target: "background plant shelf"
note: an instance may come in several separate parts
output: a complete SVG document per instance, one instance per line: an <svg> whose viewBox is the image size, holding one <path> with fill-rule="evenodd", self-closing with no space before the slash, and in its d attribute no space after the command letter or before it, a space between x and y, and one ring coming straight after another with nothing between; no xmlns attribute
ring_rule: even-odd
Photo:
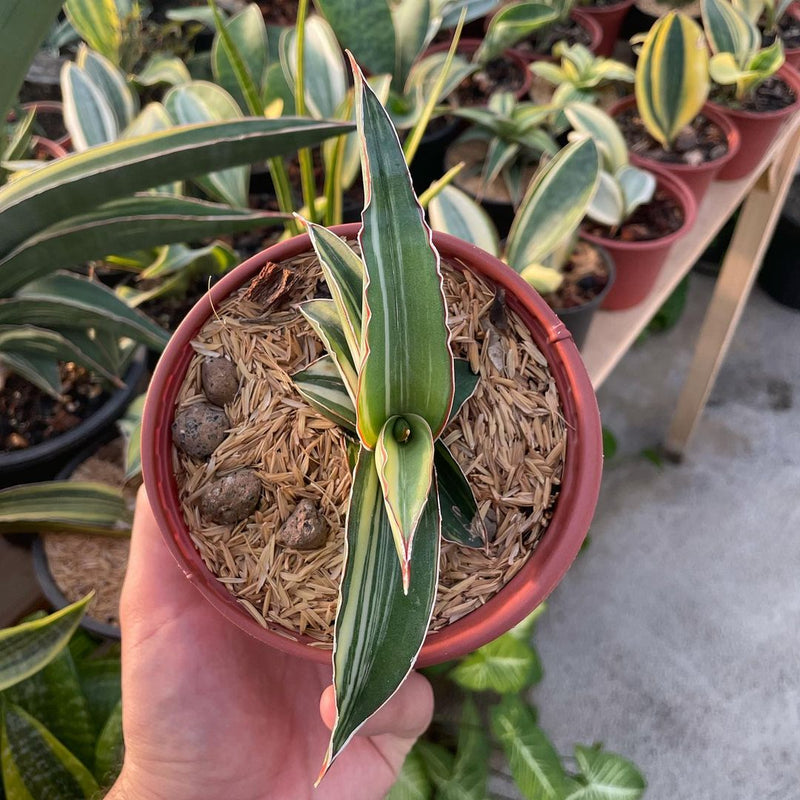
<svg viewBox="0 0 800 800"><path fill-rule="evenodd" d="M749 175L736 181L714 182L703 200L693 229L675 244L652 292L641 304L624 311L598 311L593 320L582 355L594 387L599 388L635 341L653 316L696 262L740 204L745 202L721 269L698 339L694 357L681 393L665 443L666 452L677 460L681 458L703 408L738 322L772 234L794 174L794 166L800 153L800 117L799 113L787 123L757 168Z"/></svg>

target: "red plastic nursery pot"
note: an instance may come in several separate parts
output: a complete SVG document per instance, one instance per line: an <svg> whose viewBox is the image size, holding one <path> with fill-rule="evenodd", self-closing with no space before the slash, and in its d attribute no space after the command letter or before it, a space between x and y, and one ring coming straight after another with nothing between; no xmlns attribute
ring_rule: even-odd
<svg viewBox="0 0 800 800"><path fill-rule="evenodd" d="M720 158L696 166L680 163L672 163L653 160L632 152L629 154L631 162L635 165L646 169L659 168L681 179L693 193L698 207L712 182L721 169L735 157L740 147L740 136L738 130L731 120L707 102L701 112L706 118L720 127L725 135L728 146L728 152ZM610 114L614 118L629 108L636 106L636 97L631 95L620 100L611 107Z"/></svg>
<svg viewBox="0 0 800 800"><path fill-rule="evenodd" d="M796 101L786 108L774 111L756 112L734 109L715 102L709 103L714 109L732 120L738 129L741 137L741 144L738 154L720 170L717 176L718 180L734 180L744 177L756 167L769 148L785 121L800 109L800 73L788 64L784 64L777 73L791 88L795 95Z"/></svg>
<svg viewBox="0 0 800 800"><path fill-rule="evenodd" d="M602 31L602 38L595 51L598 55L606 57L611 56L623 22L635 0L622 0L622 2L606 5L584 6L579 10L585 15L597 22Z"/></svg>
<svg viewBox="0 0 800 800"><path fill-rule="evenodd" d="M447 235L434 233L434 243L444 258L459 263L505 291L508 304L527 325L537 345L545 355L555 379L570 432L561 490L548 530L521 571L491 601L442 630L427 637L418 662L420 666L442 662L466 654L507 631L540 604L557 585L576 556L590 524L598 496L602 467L602 446L600 418L592 385L570 334L537 293L501 261L474 246ZM142 462L145 485L164 539L186 576L220 613L250 635L278 650L321 663L330 663L332 653L309 646L305 637L288 638L285 628L262 628L207 569L192 542L179 503L177 483L173 472L171 424L176 401L193 353L190 342L225 298L255 276L268 261L281 262L312 250L307 234L267 248L226 275L192 308L169 342L153 374L143 414L142 437ZM361 225L351 224L332 228L337 235L355 238Z"/></svg>
<svg viewBox="0 0 800 800"><path fill-rule="evenodd" d="M571 19L576 22L589 33L591 40L587 47L592 53L597 53L603 38L603 29L596 19L588 14L585 9L574 9L570 15ZM560 60L550 53L543 53L530 56L524 50L520 53L527 62L542 61L556 62Z"/></svg>
<svg viewBox="0 0 800 800"><path fill-rule="evenodd" d="M684 217L683 225L676 231L659 239L631 242L610 239L581 231L581 237L587 241L605 248L613 258L616 269L616 279L602 305L605 310L622 310L636 305L647 297L654 285L672 245L692 228L697 215L697 205L693 194L681 180L658 168L648 166L657 178L657 188L671 195L682 206Z"/></svg>

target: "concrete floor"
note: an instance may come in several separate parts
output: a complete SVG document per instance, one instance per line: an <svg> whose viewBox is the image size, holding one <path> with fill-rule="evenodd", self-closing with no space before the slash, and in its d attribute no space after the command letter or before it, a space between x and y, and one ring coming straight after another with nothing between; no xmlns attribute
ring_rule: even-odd
<svg viewBox="0 0 800 800"><path fill-rule="evenodd" d="M553 596L535 636L547 674L533 693L543 728L552 735L560 751L569 753L574 742L603 741L607 747L635 760L649 781L648 800L798 800L800 796L800 313L783 308L755 289L712 397L683 465L656 466L639 455L641 450L658 444L666 429L712 287L711 279L693 274L688 309L677 330L651 338L628 354L599 393L604 422L619 438L619 454L608 462L590 548L579 558Z"/></svg>

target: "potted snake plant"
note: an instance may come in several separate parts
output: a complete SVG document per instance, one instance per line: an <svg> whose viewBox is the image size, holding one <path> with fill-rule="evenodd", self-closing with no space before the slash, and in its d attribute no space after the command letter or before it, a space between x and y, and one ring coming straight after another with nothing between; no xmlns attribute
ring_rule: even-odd
<svg viewBox="0 0 800 800"><path fill-rule="evenodd" d="M188 315L168 345L151 382L142 419L142 462L145 484L167 544L202 595L235 624L277 649L333 666L337 716L322 774L366 719L388 699L415 664L435 663L470 651L520 621L558 582L579 549L596 501L601 463L600 426L590 382L574 345L544 303L511 269L468 243L429 230L414 193L399 141L387 114L353 62L366 203L361 224L326 229L311 224L309 234L276 245L227 274ZM546 531L512 580L508 561L502 563L504 585L477 605L463 606L464 582L453 587L458 601L437 596L440 555L487 561L512 531L526 551L526 527L544 519L536 492L510 500L524 505L492 518L493 500L467 479L457 457L472 435L459 416L499 384L484 379L493 362L448 310L460 292L479 292L482 302L468 306L492 342L506 342L491 354L507 376L506 391L523 371L534 370L543 386L555 379L549 401L524 390L522 405L543 402L539 413L515 416L519 424L538 426L557 408L569 427L570 442L555 504L547 513ZM247 547L267 571L258 592L275 579L288 582L255 605L244 584L215 559L254 535ZM510 352L529 338L541 355L516 361ZM441 618L443 604L451 610L446 624L429 634L432 612ZM320 585L339 578L338 602ZM303 625L291 628L286 615L294 609ZM320 621L334 644L313 634ZM496 402L494 413L513 414L511 406ZM534 473L519 472L512 480L526 484ZM239 347L255 347L250 356L236 355ZM209 364L221 374L208 382ZM347 244L358 234L358 249Z"/></svg>
<svg viewBox="0 0 800 800"><path fill-rule="evenodd" d="M617 269L616 282L603 301L603 308L611 310L625 309L642 301L653 287L672 245L690 230L696 218L697 206L694 196L683 181L654 165L646 170L630 164L626 143L613 119L601 109L585 103L572 103L563 110L574 130L570 135L592 136L600 151L603 164L597 190L590 205L582 229L582 236L588 241L605 248L610 252Z"/></svg>
<svg viewBox="0 0 800 800"><path fill-rule="evenodd" d="M708 55L701 28L689 17L674 11L658 20L645 38L636 67L635 95L620 100L610 110L627 143L632 163L647 168L655 164L682 179L693 192L699 205L713 178L735 157L739 147L739 133L731 120L706 102L710 86L708 71Z"/></svg>
<svg viewBox="0 0 800 800"><path fill-rule="evenodd" d="M705 34L713 54L708 65L712 82L711 100L713 107L733 120L741 135L740 152L720 171L718 178L725 180L738 179L752 171L767 151L783 123L800 108L800 74L786 63L782 43L778 38L768 47L762 48L762 35L748 16L725 0L702 0L702 14Z"/></svg>
<svg viewBox="0 0 800 800"><path fill-rule="evenodd" d="M759 29L766 44L770 44L777 39L782 40L786 62L796 69L800 66L800 7L794 0L749 0L733 0L733 5L743 12Z"/></svg>

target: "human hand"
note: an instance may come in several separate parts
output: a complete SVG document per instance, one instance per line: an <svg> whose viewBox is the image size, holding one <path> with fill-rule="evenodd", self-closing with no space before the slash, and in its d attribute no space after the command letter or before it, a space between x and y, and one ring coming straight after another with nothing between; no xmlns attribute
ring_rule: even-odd
<svg viewBox="0 0 800 800"><path fill-rule="evenodd" d="M123 718L126 751L123 771L108 797L114 800L200 800L379 800L388 792L412 744L430 723L434 703L429 683L415 672L347 747L315 791L312 786L321 765L335 713L330 668L273 651L230 624L187 581L164 544L143 488L137 502L129 564L121 602Z"/></svg>

